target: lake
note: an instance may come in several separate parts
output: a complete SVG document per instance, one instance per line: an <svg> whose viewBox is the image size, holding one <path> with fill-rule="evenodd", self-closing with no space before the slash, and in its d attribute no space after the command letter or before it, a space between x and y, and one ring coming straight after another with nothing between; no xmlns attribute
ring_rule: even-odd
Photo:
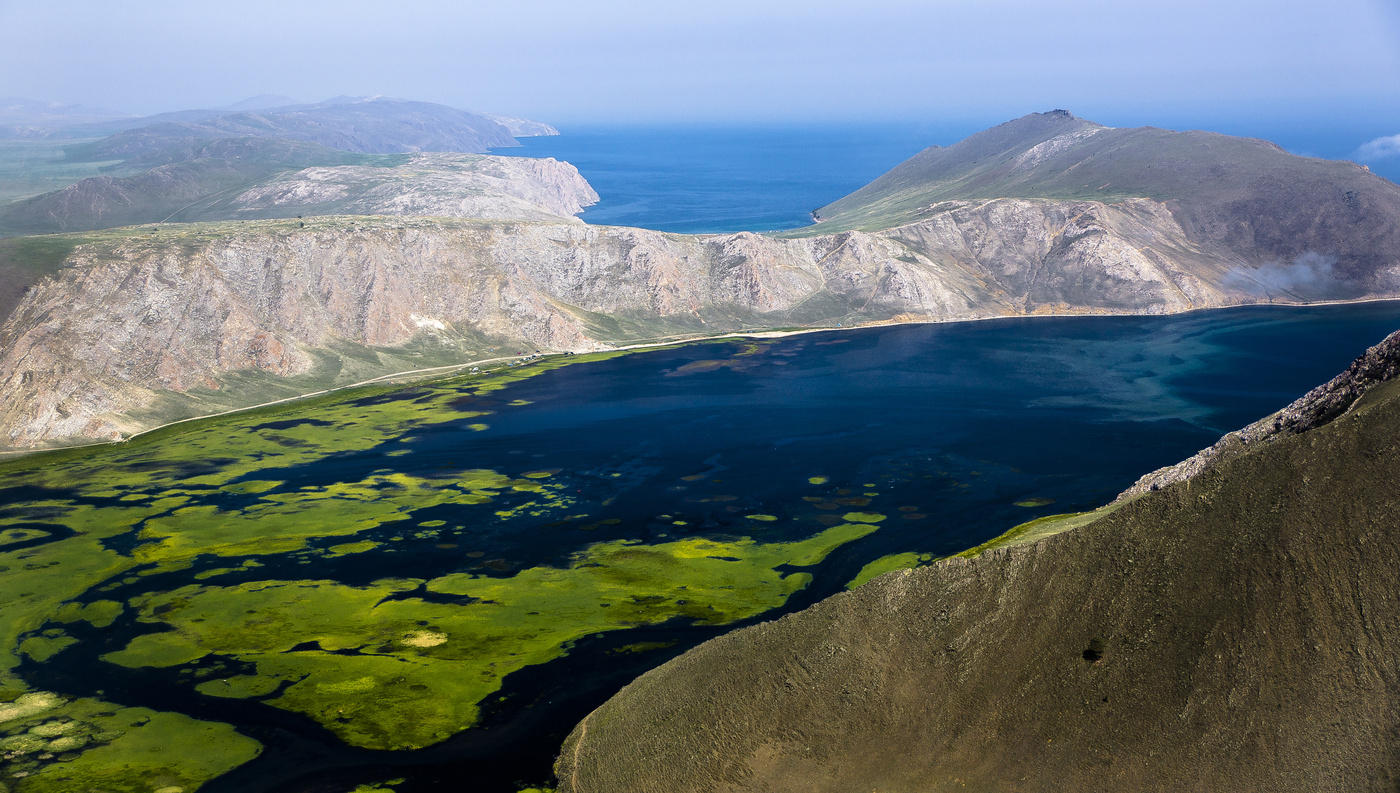
<svg viewBox="0 0 1400 793"><path fill-rule="evenodd" d="M1152 468L1175 462L1323 382L1400 323L1400 302L1303 308L1253 307L1161 317L1037 318L833 331L762 340L727 340L635 352L546 358L525 366L405 388L371 388L173 428L121 445L28 457L0 466L0 686L44 707L17 721L0 719L0 746L19 753L11 766L42 780L65 763L100 779L113 758L146 758L153 742L189 769L176 781L214 791L347 791L366 784L404 792L467 789L505 793L547 784L554 753L572 724L635 676L708 637L808 605L847 587L869 563L897 554L924 561L968 548L1038 516L1096 508Z"/></svg>

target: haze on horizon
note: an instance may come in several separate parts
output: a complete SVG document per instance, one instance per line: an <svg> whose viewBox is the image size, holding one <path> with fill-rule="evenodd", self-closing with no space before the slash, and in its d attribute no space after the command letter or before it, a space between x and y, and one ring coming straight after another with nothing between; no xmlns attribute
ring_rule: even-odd
<svg viewBox="0 0 1400 793"><path fill-rule="evenodd" d="M1337 0L1326 9L1305 0L1185 0L1170 4L1048 0L873 0L860 10L808 0L716 0L704 3L532 0L512 5L419 0L388 4L359 0L286 3L258 0L220 5L159 0L127 5L81 0L56 5L0 0L0 95L104 108L137 115L200 107L221 107L254 95L277 94L312 102L339 95L403 97L569 125L651 123L903 122L918 125L928 143L948 144L973 131L1030 112L1062 107L1106 125L1199 128L1271 139L1296 153L1367 161L1392 178L1400 177L1400 7L1389 0Z"/></svg>
<svg viewBox="0 0 1400 793"><path fill-rule="evenodd" d="M158 0L128 5L86 0L55 4L0 0L0 95L100 106L140 114L232 103L250 95L272 93L313 101L340 94L401 96L558 122L851 120L944 117L1010 118L1031 111L1063 106L1089 118L1214 117L1347 114L1394 122L1400 112L1400 12L1388 0L1337 0L1326 9L1302 0L1186 0L1170 4L1009 0L874 0L863 9L799 0L714 0L704 3L536 0L511 5L418 0L387 4L362 0L212 4Z"/></svg>

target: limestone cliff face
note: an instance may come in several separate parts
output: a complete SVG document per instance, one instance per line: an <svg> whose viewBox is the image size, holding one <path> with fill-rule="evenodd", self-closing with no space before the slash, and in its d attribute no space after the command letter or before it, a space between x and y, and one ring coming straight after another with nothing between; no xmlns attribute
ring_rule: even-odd
<svg viewBox="0 0 1400 793"><path fill-rule="evenodd" d="M173 227L100 233L74 248L60 269L31 287L0 328L0 443L15 447L113 437L196 411L188 406L156 415L148 411L161 395L220 391L231 376L272 382L307 374L345 343L379 350L431 343L469 345L471 354L521 349L582 350L667 336L798 325L846 325L885 320L942 320L1048 312L1159 313L1264 300L1307 298L1287 289L1263 290L1248 279L1249 266L1193 244L1164 205L1144 198L1120 202L995 199L947 202L919 222L879 232L852 231L786 239L757 234L683 235L569 222L470 221L435 218L338 217ZM587 194L509 175L509 183L547 185L532 201L568 211ZM1396 294L1395 273L1379 272L1347 287L1364 294ZM302 175L307 190L334 189L335 181ZM547 164L519 160L502 167L555 169ZM363 365L367 376L408 367ZM279 201L275 190L255 200Z"/></svg>

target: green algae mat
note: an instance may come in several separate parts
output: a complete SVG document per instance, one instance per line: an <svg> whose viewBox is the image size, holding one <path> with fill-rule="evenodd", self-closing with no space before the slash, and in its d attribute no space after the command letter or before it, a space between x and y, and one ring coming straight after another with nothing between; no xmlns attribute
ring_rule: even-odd
<svg viewBox="0 0 1400 793"><path fill-rule="evenodd" d="M486 469L470 452L498 416L527 408L531 400L508 397L513 385L565 364L608 356L556 358L480 376L406 389L380 388L172 428L120 445L37 455L0 466L5 497L0 513L0 744L7 791L188 791L258 756L265 747L229 723L130 705L131 694L106 702L99 687L80 695L44 688L48 671L81 664L98 680L136 669L181 690L185 699L240 700L304 716L351 748L405 751L434 745L477 725L483 704L512 672L561 658L583 637L672 623L721 627L784 605L832 551L876 530L882 515L861 512L807 524L765 513L736 516L737 528L695 537L678 531L687 521L666 515L667 538L637 536L621 518L594 515L610 498L593 494L600 484L624 492L638 473L626 469L573 472L525 459ZM444 428L456 437L448 446L421 453L414 442ZM545 545L547 553L508 552L518 543ZM712 502L735 510L725 493ZM733 354L753 355L751 342ZM765 536L747 536L759 522Z"/></svg>

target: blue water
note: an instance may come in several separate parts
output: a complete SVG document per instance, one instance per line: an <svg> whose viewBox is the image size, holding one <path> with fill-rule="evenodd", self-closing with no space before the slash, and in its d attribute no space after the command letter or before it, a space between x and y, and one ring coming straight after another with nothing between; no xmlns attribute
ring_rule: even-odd
<svg viewBox="0 0 1400 793"><path fill-rule="evenodd" d="M581 214L585 221L597 224L638 226L666 231L690 233L782 230L811 224L810 212L854 191L936 140L931 127L914 125L827 125L772 127L603 127L572 129L557 137L523 138L521 148L499 150L497 154L531 157L554 157L574 164L600 195L601 201Z"/></svg>
<svg viewBox="0 0 1400 793"><path fill-rule="evenodd" d="M887 123L768 126L631 126L566 128L560 136L521 139L522 146L493 153L510 156L551 157L573 163L600 195L601 201L580 215L587 223L623 225L686 233L783 230L809 225L811 211L849 194L929 145L949 145L997 121L940 123L894 122ZM1196 128L1271 140L1298 155L1349 160L1362 142L1400 131L1381 124L1331 119L1276 121L1211 121L1136 118L1123 122L1116 119L1094 119L1119 126L1147 124L1183 129ZM1400 157L1370 163L1374 173L1400 181Z"/></svg>

